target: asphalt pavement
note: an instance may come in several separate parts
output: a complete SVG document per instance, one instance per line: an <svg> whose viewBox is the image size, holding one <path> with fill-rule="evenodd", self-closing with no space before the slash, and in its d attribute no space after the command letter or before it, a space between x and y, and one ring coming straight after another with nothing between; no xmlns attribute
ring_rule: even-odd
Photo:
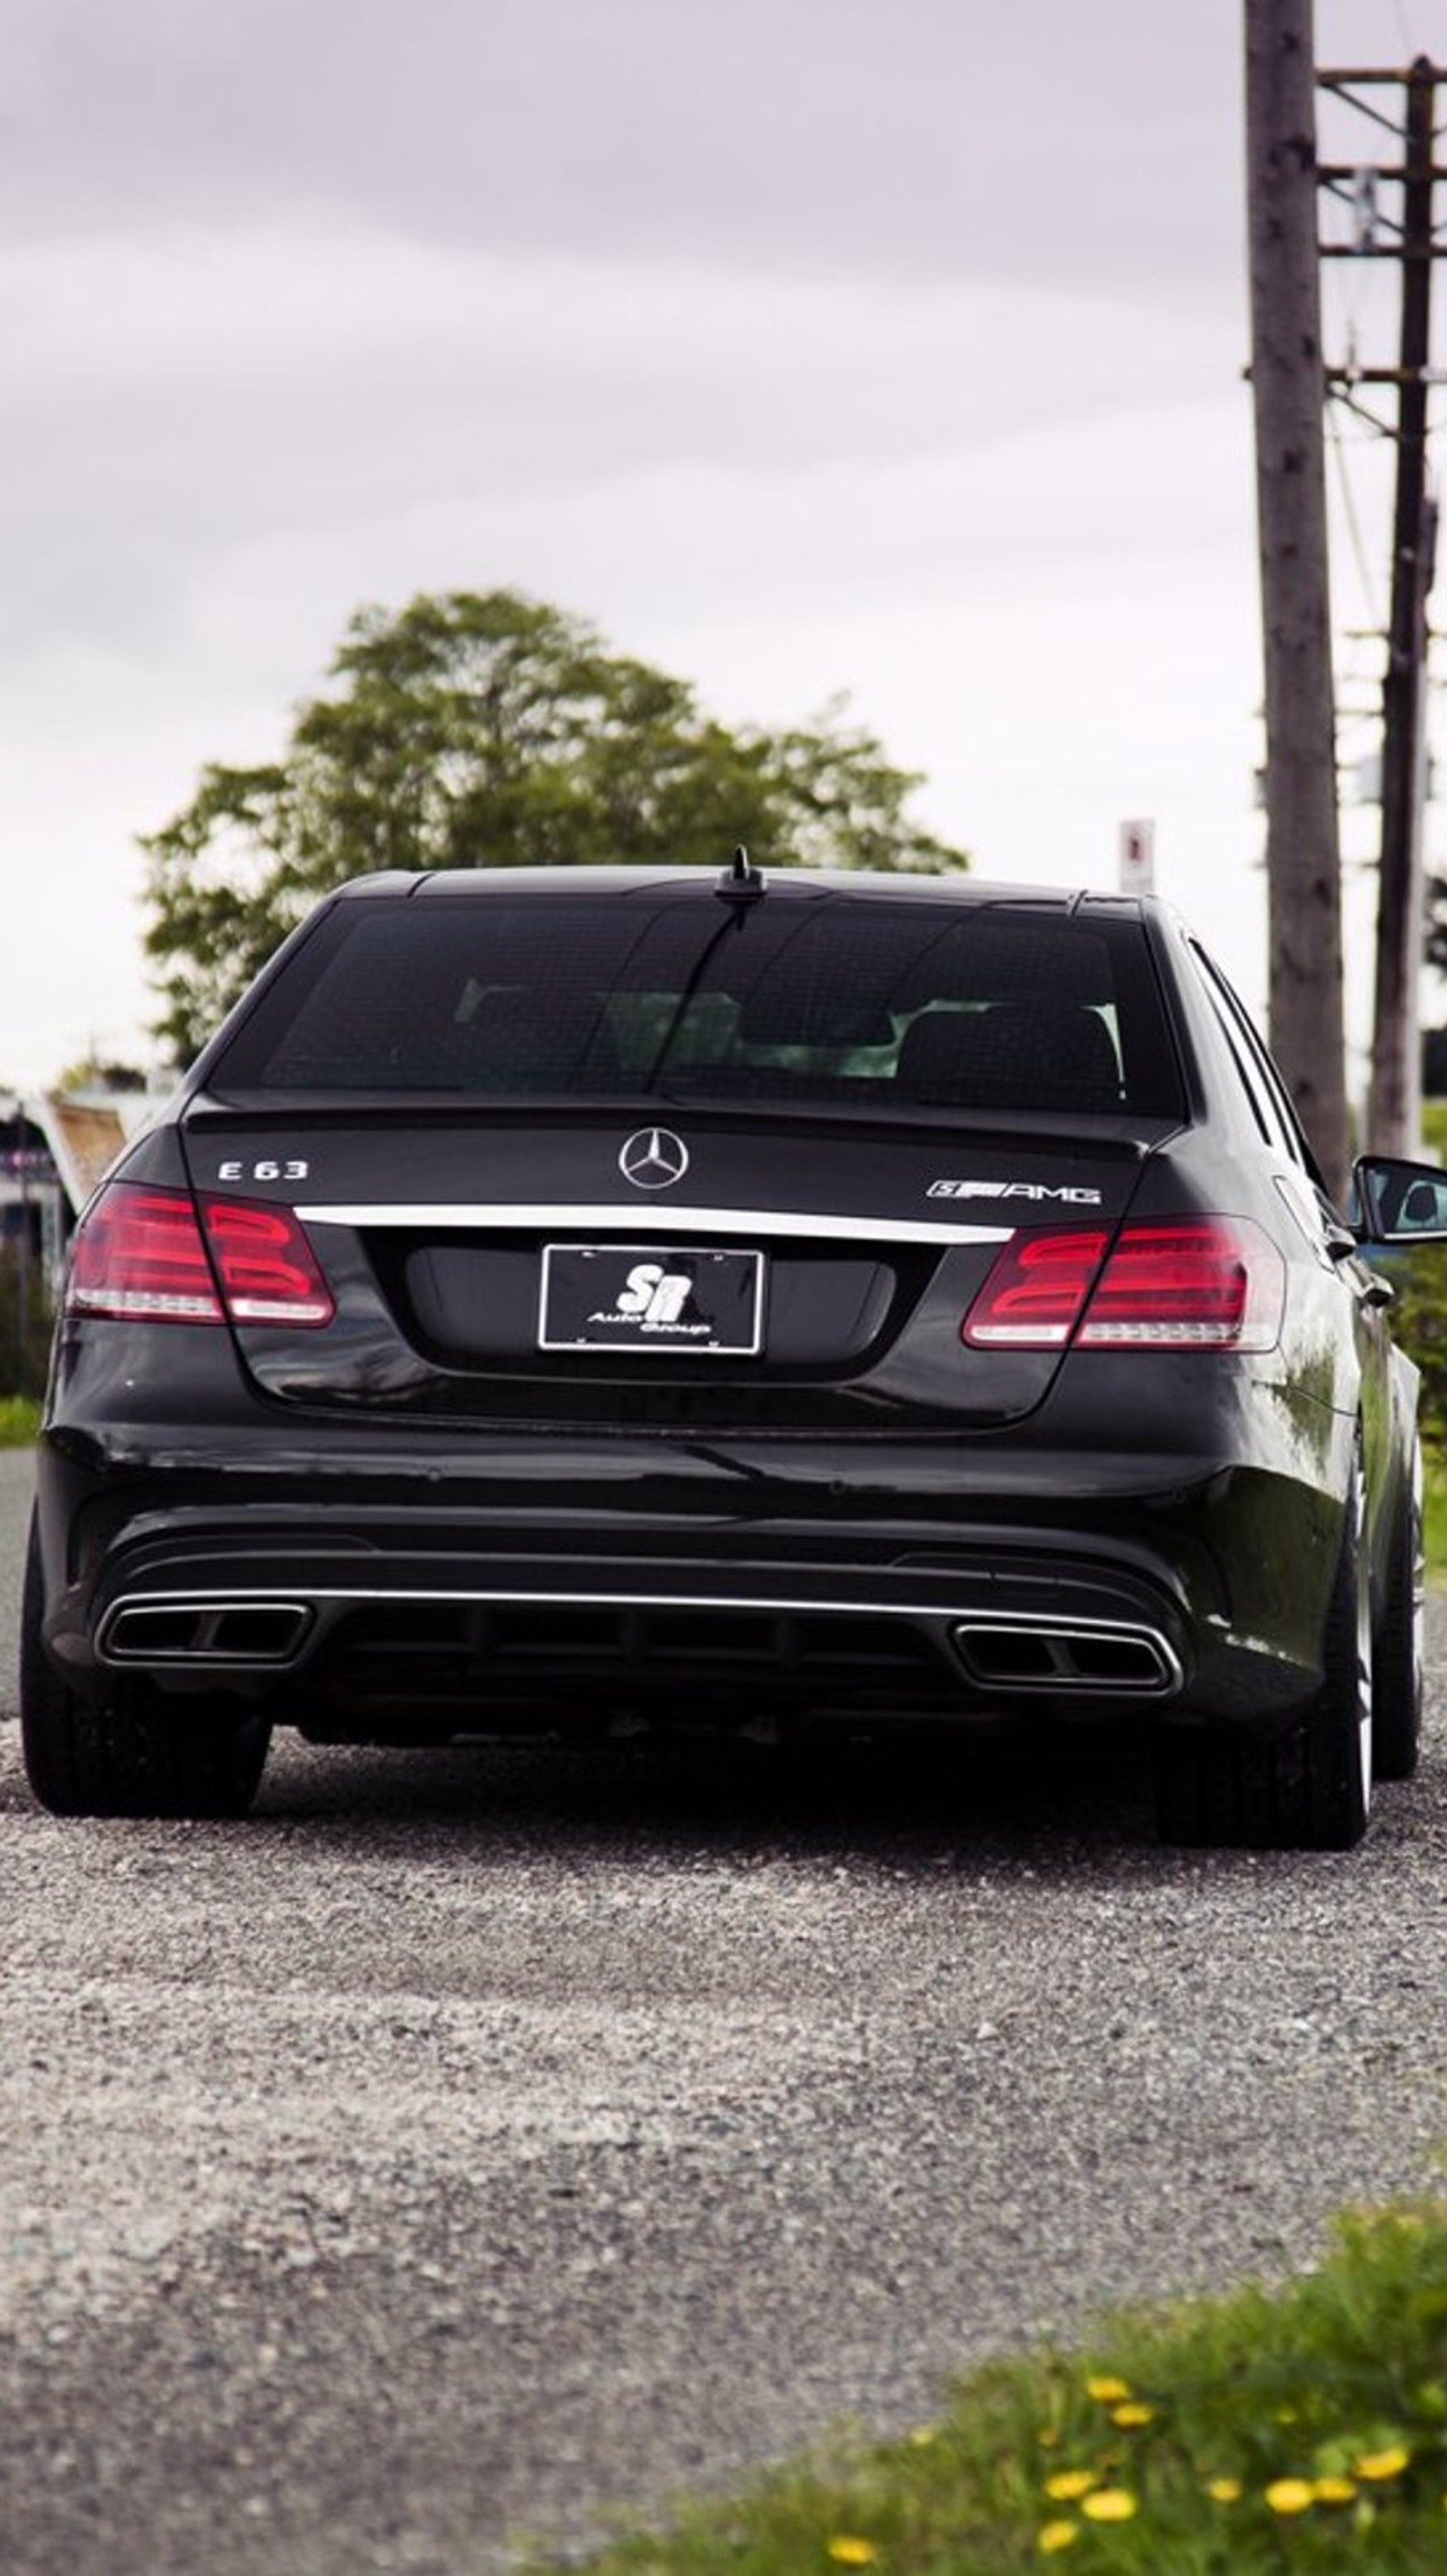
<svg viewBox="0 0 1447 2576"><path fill-rule="evenodd" d="M9 2576L467 2576L512 2565L527 2535L576 2544L622 2515L658 2518L680 2486L720 2486L848 2418L885 2431L927 2416L952 2368L1043 2331L1072 2334L1101 2303L1269 2274L1311 2259L1335 2206L1430 2181L1447 2123L1442 1965L1447 1918L1447 1619L1434 1607L1432 1721L1419 1780L1381 1791L1372 1837L1355 1856L1183 1855L1155 1847L1140 1761L1084 1738L1035 1758L837 1759L787 1778L766 1757L496 1751L415 1755L277 1750L252 1821L228 1826L56 1822L31 1802L12 1726L0 1730L0 2560ZM13 1622L29 1462L0 1454L4 1706L13 1712Z"/></svg>

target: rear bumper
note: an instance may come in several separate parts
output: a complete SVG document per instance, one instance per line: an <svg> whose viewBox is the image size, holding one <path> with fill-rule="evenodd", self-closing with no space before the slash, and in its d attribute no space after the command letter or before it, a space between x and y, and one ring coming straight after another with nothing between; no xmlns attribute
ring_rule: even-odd
<svg viewBox="0 0 1447 2576"><path fill-rule="evenodd" d="M319 1682L338 1697L411 1691L420 1697L549 1695L584 1683L650 1699L679 1689L732 1699L742 1684L769 1701L934 1705L996 1694L1174 1700L1184 1687L1190 1653L1186 1621L1159 1585L1109 1565L958 1565L922 1573L874 1559L841 1565L743 1556L707 1564L657 1553L646 1560L571 1551L564 1557L416 1553L394 1546L343 1558L324 1550L261 1551L240 1567L229 1550L146 1547L113 1564L90 1609L89 1659L96 1667L141 1669L176 1682Z"/></svg>
<svg viewBox="0 0 1447 2576"><path fill-rule="evenodd" d="M281 1717L330 1726L352 1708L440 1708L483 1725L489 1707L590 1703L735 1713L765 1706L963 1718L1032 1705L1088 1712L1130 1704L1159 1719L1270 1717L1311 1694L1335 1525L1327 1501L1239 1469L1128 1495L1071 1494L1056 1462L1030 1490L1016 1463L995 1493L976 1456L945 1485L937 1451L875 1446L804 1459L660 1454L623 1444L513 1477L481 1458L377 1461L235 1465L193 1458L164 1470L41 1452L40 1489L48 1649L77 1689L100 1692L118 1671L143 1672L170 1689L222 1688L269 1696ZM1263 1616L1260 1527L1297 1518L1280 1621Z"/></svg>

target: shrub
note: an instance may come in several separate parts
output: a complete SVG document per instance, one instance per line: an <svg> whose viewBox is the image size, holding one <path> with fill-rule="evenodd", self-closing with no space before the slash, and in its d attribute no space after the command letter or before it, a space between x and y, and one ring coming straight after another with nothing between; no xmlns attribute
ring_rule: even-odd
<svg viewBox="0 0 1447 2576"><path fill-rule="evenodd" d="M1425 1446L1447 1451L1447 1248L1425 1246L1413 1252L1393 1256L1388 1274L1396 1296L1390 1317L1394 1336L1421 1370L1420 1425Z"/></svg>
<svg viewBox="0 0 1447 2576"><path fill-rule="evenodd" d="M33 1253L23 1262L18 1245L9 1242L0 1245L0 1395L36 1396L45 1387L53 1312L42 1263Z"/></svg>

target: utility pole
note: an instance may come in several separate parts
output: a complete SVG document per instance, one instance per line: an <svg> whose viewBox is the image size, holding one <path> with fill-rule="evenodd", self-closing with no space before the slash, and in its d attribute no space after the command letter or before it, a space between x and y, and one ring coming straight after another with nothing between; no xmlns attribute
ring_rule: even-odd
<svg viewBox="0 0 1447 2576"><path fill-rule="evenodd" d="M1331 1193L1344 1191L1348 1156L1344 1052L1340 878L1323 434L1324 369L1321 349L1312 0L1245 0L1247 197L1265 701L1270 1035Z"/></svg>
<svg viewBox="0 0 1447 2576"><path fill-rule="evenodd" d="M1427 488L1428 389L1435 377L1429 361L1432 263L1447 251L1433 236L1434 164L1435 95L1442 71L1423 56L1405 70L1326 71L1319 81L1403 144L1401 161L1366 167L1324 163L1319 174L1328 191L1349 196L1357 218L1352 241L1321 244L1324 257L1390 259L1402 267L1399 361L1395 367L1353 365L1330 370L1330 382L1372 426L1396 442L1390 609L1383 694L1381 829L1369 1141L1375 1150L1411 1156L1420 1150L1420 973L1424 934L1423 831L1427 781L1426 692L1429 641L1428 604L1433 578L1438 510ZM1359 399L1361 386L1396 388L1396 425L1381 422ZM1370 102L1383 87L1405 92L1405 115L1400 123ZM1396 218L1382 212L1381 186L1399 192Z"/></svg>
<svg viewBox="0 0 1447 2576"><path fill-rule="evenodd" d="M1412 1156L1421 1149L1420 972L1424 925L1423 833L1426 775L1425 686L1428 644L1427 613L1435 547L1435 508L1426 491L1427 419L1433 231L1434 66L1419 56L1408 75L1400 257L1403 265L1390 624L1383 701L1381 841L1369 1140L1376 1151Z"/></svg>

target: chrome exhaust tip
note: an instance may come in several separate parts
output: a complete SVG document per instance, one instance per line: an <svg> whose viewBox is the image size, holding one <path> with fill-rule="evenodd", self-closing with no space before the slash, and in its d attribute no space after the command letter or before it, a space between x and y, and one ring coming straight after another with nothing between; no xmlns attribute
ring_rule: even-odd
<svg viewBox="0 0 1447 2576"><path fill-rule="evenodd" d="M297 1657L314 1622L310 1606L288 1601L223 1601L168 1598L164 1600L120 1600L109 1609L96 1639L97 1653L106 1661L119 1664L170 1665L286 1666Z"/></svg>
<svg viewBox="0 0 1447 2576"><path fill-rule="evenodd" d="M1049 1618L982 1614L951 1624L952 1642L971 1680L983 1688L1024 1692L1091 1692L1110 1697L1164 1698L1175 1692L1184 1680L1180 1660L1166 1638L1150 1626L1098 1621L1057 1621Z"/></svg>

